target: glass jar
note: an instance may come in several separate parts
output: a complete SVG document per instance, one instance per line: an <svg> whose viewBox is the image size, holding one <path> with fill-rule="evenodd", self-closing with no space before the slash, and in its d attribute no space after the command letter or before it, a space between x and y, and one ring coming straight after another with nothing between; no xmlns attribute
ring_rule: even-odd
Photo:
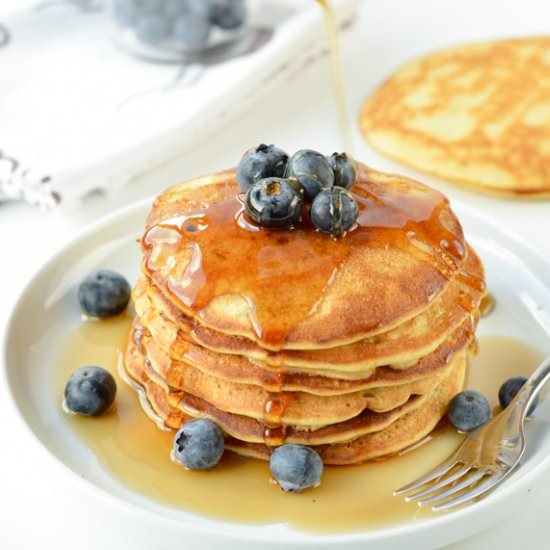
<svg viewBox="0 0 550 550"><path fill-rule="evenodd" d="M210 49L222 47L238 40L247 28L248 18L248 8L246 0L110 0L110 11L114 20L117 40L124 48L136 55L150 60L166 62L179 62L205 52Z"/></svg>

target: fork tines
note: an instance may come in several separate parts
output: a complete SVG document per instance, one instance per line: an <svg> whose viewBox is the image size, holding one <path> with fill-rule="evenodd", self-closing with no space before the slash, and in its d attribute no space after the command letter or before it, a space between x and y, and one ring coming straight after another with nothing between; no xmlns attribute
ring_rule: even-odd
<svg viewBox="0 0 550 550"><path fill-rule="evenodd" d="M416 502L421 507L432 505L432 510L436 512L450 509L470 502L483 495L496 485L505 475L504 471L495 472L491 469L463 465L455 460L449 460L427 474L393 492L395 496L409 494L404 498L408 502Z"/></svg>

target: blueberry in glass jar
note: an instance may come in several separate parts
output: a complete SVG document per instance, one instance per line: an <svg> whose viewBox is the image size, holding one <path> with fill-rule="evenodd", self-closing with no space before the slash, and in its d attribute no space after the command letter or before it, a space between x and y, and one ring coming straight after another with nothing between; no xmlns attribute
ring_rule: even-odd
<svg viewBox="0 0 550 550"><path fill-rule="evenodd" d="M153 44L168 39L172 32L172 21L163 14L161 13L153 13L151 14L145 14L138 16L135 25L135 30L136 34L141 41Z"/></svg>
<svg viewBox="0 0 550 550"><path fill-rule="evenodd" d="M130 26L134 24L137 16L138 15L136 7L133 0L112 0L112 6L113 14L115 18L120 24Z"/></svg>
<svg viewBox="0 0 550 550"><path fill-rule="evenodd" d="M208 43L211 27L208 19L193 13L184 13L176 17L174 22L172 36L180 43L191 48L199 48L204 46Z"/></svg>
<svg viewBox="0 0 550 550"><path fill-rule="evenodd" d="M242 26L246 20L247 13L245 0L206 0L205 3L210 3L210 14L211 22L221 28L227 30L233 30Z"/></svg>

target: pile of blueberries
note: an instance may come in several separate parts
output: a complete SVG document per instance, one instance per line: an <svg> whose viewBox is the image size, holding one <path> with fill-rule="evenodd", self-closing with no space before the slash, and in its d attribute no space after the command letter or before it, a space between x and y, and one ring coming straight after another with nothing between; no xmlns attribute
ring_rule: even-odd
<svg viewBox="0 0 550 550"><path fill-rule="evenodd" d="M191 421L182 426L176 434L173 441L173 457L186 468L196 470L207 470L217 465L224 454L224 434L216 423L206 418L198 418ZM64 389L64 402L67 409L72 413L84 416L98 416L106 412L114 402L116 394L116 382L110 372L100 366L87 366L76 370L70 377ZM105 319L122 313L128 305L131 295L130 285L124 277L116 272L104 270L91 273L79 284L78 297L81 309L85 316L96 319ZM310 447L293 444L279 446L271 455L270 466L273 476L285 491L297 492L319 485L323 470L323 463L318 453Z"/></svg>
<svg viewBox="0 0 550 550"><path fill-rule="evenodd" d="M358 216L358 204L349 189L357 179L358 172L356 162L345 153L334 153L327 157L316 151L305 149L300 150L290 157L282 150L272 145L262 144L247 151L241 159L237 167L237 180L242 191L246 193L245 208L248 215L258 225L269 228L291 228L302 220L304 209L306 202L312 203L309 213L311 221L316 228L335 237L340 237L353 226Z"/></svg>
<svg viewBox="0 0 550 550"><path fill-rule="evenodd" d="M217 28L227 31L235 31L243 26L247 17L246 0L112 0L114 17L119 24L125 27L131 27L141 41L152 44L156 44L171 41L186 47L197 49L207 47L212 29Z"/></svg>

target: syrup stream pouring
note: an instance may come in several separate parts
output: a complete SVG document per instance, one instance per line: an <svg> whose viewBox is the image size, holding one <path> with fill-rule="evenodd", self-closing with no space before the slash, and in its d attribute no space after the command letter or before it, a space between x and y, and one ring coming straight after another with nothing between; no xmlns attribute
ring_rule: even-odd
<svg viewBox="0 0 550 550"><path fill-rule="evenodd" d="M324 13L328 44L331 72L337 114L342 140L343 149L353 155L353 143L350 125L350 121L345 92L342 65L342 58L340 45L338 28L335 14L330 0L316 0L323 9Z"/></svg>
<svg viewBox="0 0 550 550"><path fill-rule="evenodd" d="M464 504L471 503L495 488L517 467L526 449L525 422L529 408L542 388L550 378L550 355L539 366L528 379L509 405L501 412L487 423L470 434L448 460L428 473L394 492L395 496L411 493L404 500L417 502L419 506L433 505L432 510L436 512L447 510Z"/></svg>

